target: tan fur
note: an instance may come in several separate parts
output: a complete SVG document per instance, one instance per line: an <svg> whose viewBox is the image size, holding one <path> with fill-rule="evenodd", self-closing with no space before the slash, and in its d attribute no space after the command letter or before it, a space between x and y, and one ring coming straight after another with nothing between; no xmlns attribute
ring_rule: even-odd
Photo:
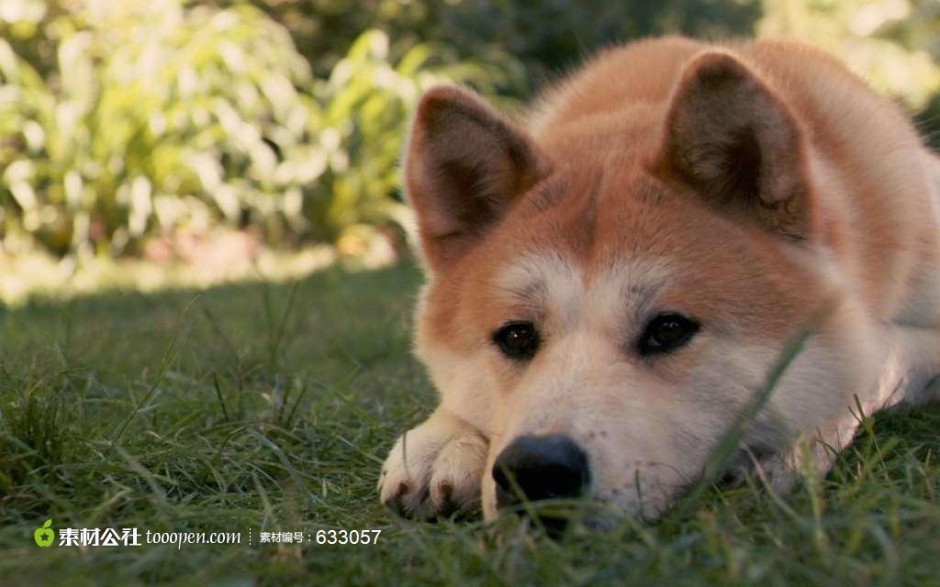
<svg viewBox="0 0 940 587"><path fill-rule="evenodd" d="M867 413L901 402L937 399L930 381L940 373L940 164L922 145L905 116L824 52L791 42L763 41L715 46L676 37L638 42L604 52L538 102L524 125L516 126L464 90L433 89L418 108L405 161L407 194L418 215L422 250L430 271L417 316L416 350L440 392L441 404L428 421L398 440L379 481L382 501L409 516L430 517L481 501L486 517L496 516L491 468L498 453L519 435L565 434L586 450L592 471L591 496L638 515L655 516L701 473L710 452L797 333L816 318L816 329L750 430L744 444L762 452L760 470L777 488L787 487L804 454L795 448L800 438L812 440L818 468L828 471L833 453L850 442L857 426L856 399ZM658 358L638 357L634 345L650 317L663 310L679 311L700 320L701 330L686 347ZM508 321L524 319L537 324L544 340L538 354L524 364L506 359L492 342L493 332Z"/></svg>

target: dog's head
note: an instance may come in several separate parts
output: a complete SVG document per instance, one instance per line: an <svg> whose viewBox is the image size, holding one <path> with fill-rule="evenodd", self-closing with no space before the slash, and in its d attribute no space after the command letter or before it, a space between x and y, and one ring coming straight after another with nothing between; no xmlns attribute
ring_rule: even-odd
<svg viewBox="0 0 940 587"><path fill-rule="evenodd" d="M448 87L432 90L422 99L414 122L405 161L407 195L418 216L420 245L430 275L418 313L417 351L441 392L443 405L487 434L492 445L483 486L484 511L488 517L512 498L514 482L532 499L586 494L632 513L654 517L701 474L709 455L799 329L812 319L837 286L824 278L824 241L834 238L815 208L811 164L799 123L789 108L752 70L727 53L708 52L689 63L666 102L600 115L570 113L531 136L469 93ZM797 431L810 431L846 406L861 371L848 363L865 352L850 308L831 314L787 372L763 413L749 426L746 442L758 454L776 450Z"/></svg>

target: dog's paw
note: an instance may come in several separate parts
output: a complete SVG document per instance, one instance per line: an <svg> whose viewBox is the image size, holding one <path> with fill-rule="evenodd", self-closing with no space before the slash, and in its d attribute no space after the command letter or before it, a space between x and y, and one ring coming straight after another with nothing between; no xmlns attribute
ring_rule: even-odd
<svg viewBox="0 0 940 587"><path fill-rule="evenodd" d="M436 416L399 438L383 466L379 482L380 500L386 507L405 517L428 520L460 513L468 513L479 509L481 480L487 455L488 443L480 433L452 417L444 418Z"/></svg>

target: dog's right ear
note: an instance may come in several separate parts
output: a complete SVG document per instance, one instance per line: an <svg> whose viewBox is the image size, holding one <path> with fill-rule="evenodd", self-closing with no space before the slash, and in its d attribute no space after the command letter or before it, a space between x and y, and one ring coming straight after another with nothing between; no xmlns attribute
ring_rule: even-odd
<svg viewBox="0 0 940 587"><path fill-rule="evenodd" d="M407 197L417 214L422 250L432 270L439 270L460 257L504 212L513 201L548 173L547 162L523 133L473 94L455 88L441 87L430 90L421 100L414 119L404 162Z"/></svg>

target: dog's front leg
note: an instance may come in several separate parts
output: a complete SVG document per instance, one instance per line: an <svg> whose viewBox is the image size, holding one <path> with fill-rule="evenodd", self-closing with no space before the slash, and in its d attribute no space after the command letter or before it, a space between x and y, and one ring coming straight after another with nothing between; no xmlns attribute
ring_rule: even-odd
<svg viewBox="0 0 940 587"><path fill-rule="evenodd" d="M383 504L402 515L412 518L430 519L479 510L481 481L488 450L488 442L482 433L440 406L427 420L398 439L383 466L379 482L380 499Z"/></svg>

